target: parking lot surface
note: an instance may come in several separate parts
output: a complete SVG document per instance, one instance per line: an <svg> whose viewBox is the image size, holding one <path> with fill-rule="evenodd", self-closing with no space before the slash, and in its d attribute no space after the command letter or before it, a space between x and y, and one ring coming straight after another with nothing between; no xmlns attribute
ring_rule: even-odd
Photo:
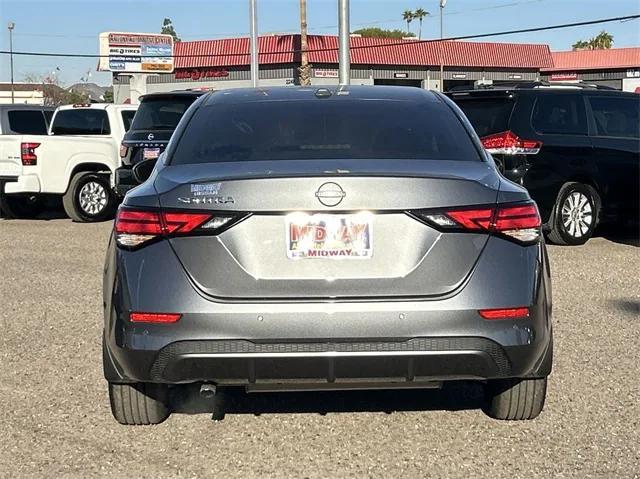
<svg viewBox="0 0 640 479"><path fill-rule="evenodd" d="M166 422L156 427L124 427L112 420L101 363L102 297L102 266L111 223L75 224L65 218L46 221L0 221L0 405L3 419L0 429L0 477L382 477L487 477L498 478L567 477L640 478L640 283L640 250L636 239L617 234L595 238L582 247L550 247L553 275L555 362L545 409L538 420L514 423L491 420L478 410L480 395L477 388L459 384L441 391L318 393L246 395L234 392L226 419L214 423L208 414L175 414Z"/></svg>

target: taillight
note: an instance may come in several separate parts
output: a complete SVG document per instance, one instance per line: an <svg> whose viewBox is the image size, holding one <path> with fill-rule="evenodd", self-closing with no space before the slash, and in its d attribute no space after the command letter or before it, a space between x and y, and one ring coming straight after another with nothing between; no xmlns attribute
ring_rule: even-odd
<svg viewBox="0 0 640 479"><path fill-rule="evenodd" d="M522 139L510 131L505 131L480 138L485 149L492 154L503 154L507 155L522 154L537 154L540 150L542 146L542 142L535 140L528 140Z"/></svg>
<svg viewBox="0 0 640 479"><path fill-rule="evenodd" d="M541 220L535 203L519 203L521 204L497 205L493 207L453 209L436 212L415 212L414 214L440 229L447 230L470 231L483 231L504 236L528 244L536 242L540 237Z"/></svg>
<svg viewBox="0 0 640 479"><path fill-rule="evenodd" d="M506 319L524 318L529 317L529 307L517 307L515 308L511 308L489 309L479 310L478 312L480 316L487 320Z"/></svg>
<svg viewBox="0 0 640 479"><path fill-rule="evenodd" d="M121 158L125 158L127 156L129 148L126 145L122 144L120 146L119 155Z"/></svg>
<svg viewBox="0 0 640 479"><path fill-rule="evenodd" d="M122 247L132 249L154 240L164 237L182 235L198 232L216 233L229 224L237 216L223 215L213 215L209 213L197 212L169 212L141 210L130 208L119 208L114 227L117 244Z"/></svg>
<svg viewBox="0 0 640 479"><path fill-rule="evenodd" d="M130 315L130 321L133 322L156 323L175 323L181 318L181 314L175 313L158 313L136 312L132 312Z"/></svg>
<svg viewBox="0 0 640 479"><path fill-rule="evenodd" d="M40 147L40 143L23 142L21 145L21 159L23 166L33 166L37 164L37 156L35 152L36 148Z"/></svg>

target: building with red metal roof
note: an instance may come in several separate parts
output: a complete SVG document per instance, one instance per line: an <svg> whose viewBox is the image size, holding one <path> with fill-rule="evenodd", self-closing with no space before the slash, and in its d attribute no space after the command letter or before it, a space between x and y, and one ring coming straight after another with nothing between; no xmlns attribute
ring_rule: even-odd
<svg viewBox="0 0 640 479"><path fill-rule="evenodd" d="M544 78L553 81L579 81L592 82L627 91L634 91L640 87L640 46L630 48L618 48L594 50L552 52L553 66L540 69Z"/></svg>
<svg viewBox="0 0 640 479"><path fill-rule="evenodd" d="M400 40L352 36L350 40L351 80L353 84L393 84L445 90L458 85L469 86L478 81L495 82L533 81L542 79L571 78L578 70L585 73L576 73L576 78L594 81L620 80L616 87L621 88L620 70L638 71L639 48L626 49L552 53L546 44L493 43L485 42ZM225 39L175 43L175 71L170 74L150 75L147 79L148 92L187 88L225 88L250 86L249 38ZM259 38L260 85L267 86L299 84L301 38L299 34L263 36ZM338 84L338 37L328 35L308 35L308 59L311 66L311 84ZM116 102L129 96L128 76L113 75ZM616 77L593 78L588 76L610 68L617 70ZM444 73L440 78L440 65Z"/></svg>

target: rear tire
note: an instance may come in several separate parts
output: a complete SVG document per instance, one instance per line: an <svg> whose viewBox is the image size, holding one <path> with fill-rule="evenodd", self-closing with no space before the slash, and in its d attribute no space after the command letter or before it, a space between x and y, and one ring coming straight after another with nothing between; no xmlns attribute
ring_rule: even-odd
<svg viewBox="0 0 640 479"><path fill-rule="evenodd" d="M35 218L45 210L45 201L41 196L33 194L19 195L4 195L3 193L1 204L2 208L1 212L2 216L8 219L31 219Z"/></svg>
<svg viewBox="0 0 640 479"><path fill-rule="evenodd" d="M547 377L540 379L514 379L490 381L486 386L487 403L485 406L484 411L487 415L495 419L504 420L530 420L536 418L542 410L545 402L547 383Z"/></svg>
<svg viewBox="0 0 640 479"><path fill-rule="evenodd" d="M549 242L559 245L581 245L591 238L597 225L600 206L600 199L595 189L591 186L579 183L566 183L560 191L555 205L551 228L547 235Z"/></svg>
<svg viewBox="0 0 640 479"><path fill-rule="evenodd" d="M149 425L161 423L168 418L171 412L169 407L168 394L168 389L167 385L149 383L117 384L109 382L109 392L112 416L121 424L126 425Z"/></svg>
<svg viewBox="0 0 640 479"><path fill-rule="evenodd" d="M63 197L63 206L66 213L74 222L94 222L107 220L112 217L116 202L115 194L107 177L94 172L81 172L74 175L66 192Z"/></svg>

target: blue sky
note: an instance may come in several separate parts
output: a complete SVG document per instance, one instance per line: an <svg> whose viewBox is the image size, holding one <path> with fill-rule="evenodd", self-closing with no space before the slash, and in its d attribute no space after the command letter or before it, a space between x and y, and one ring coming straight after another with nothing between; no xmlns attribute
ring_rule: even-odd
<svg viewBox="0 0 640 479"><path fill-rule="evenodd" d="M184 41L247 35L248 29L248 0L158 0L152 1L104 0L0 0L0 49L8 50L7 21L15 21L14 51L98 53L98 33L105 31L158 32L164 17L171 18L178 33ZM640 2L636 0L449 0L445 9L445 36L464 35L579 21L640 13ZM366 26L378 26L384 28L403 28L402 13L405 9L423 8L432 13L423 23L423 38L439 37L438 0L351 0L351 20L352 30ZM640 46L640 21L631 21L545 32L496 37L490 41L548 43L553 50L567 50L575 40L592 36L604 28L614 35L615 47ZM92 71L91 81L101 84L110 84L110 74L95 72L96 59L43 58L16 56L14 60L15 80L20 80L28 73L45 74L59 68L60 79L66 84L77 82L88 70ZM258 0L260 33L286 32L295 33L298 29L298 0ZM308 21L310 33L336 34L337 30L337 0L308 0ZM0 61L0 81L9 81L9 56L1 56ZM412 30L417 33L417 22L413 21Z"/></svg>

